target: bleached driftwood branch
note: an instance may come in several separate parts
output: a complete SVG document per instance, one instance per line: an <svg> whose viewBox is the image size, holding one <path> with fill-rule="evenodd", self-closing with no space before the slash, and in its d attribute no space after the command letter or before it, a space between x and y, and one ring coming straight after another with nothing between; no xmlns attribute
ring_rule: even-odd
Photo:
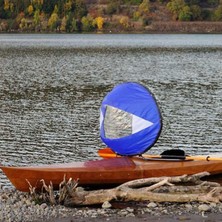
<svg viewBox="0 0 222 222"><path fill-rule="evenodd" d="M193 175L187 175L172 177L166 177L152 178L140 179L127 182L115 188L109 189L94 190L86 191L77 187L78 185L78 181L74 181L70 178L67 183L66 180L65 175L63 180L60 185L59 196L57 203L63 204L67 206L79 206L101 204L107 201L113 201L117 200L124 201L144 201L167 202L181 202L181 203L197 201L198 202L213 202L217 203L222 201L222 188L220 184L213 182L204 182L199 179L210 174L205 172ZM55 204L56 200L52 197L53 191L53 187L51 183L47 188L43 181L43 186L48 194L50 203Z"/></svg>

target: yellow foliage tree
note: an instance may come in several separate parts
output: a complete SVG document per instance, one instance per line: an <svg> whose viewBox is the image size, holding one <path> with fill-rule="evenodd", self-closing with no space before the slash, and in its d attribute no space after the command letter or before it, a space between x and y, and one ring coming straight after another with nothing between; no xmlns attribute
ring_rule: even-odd
<svg viewBox="0 0 222 222"><path fill-rule="evenodd" d="M119 21L121 25L125 28L128 28L130 26L129 21L129 17L127 16L122 16L120 20Z"/></svg>
<svg viewBox="0 0 222 222"><path fill-rule="evenodd" d="M149 13L150 9L149 2L149 0L143 0L143 2L139 5L139 9L138 9L141 14L144 14Z"/></svg>
<svg viewBox="0 0 222 222"><path fill-rule="evenodd" d="M13 12L14 5L11 1L10 3L10 0L4 0L4 10L6 11L11 10L9 11Z"/></svg>
<svg viewBox="0 0 222 222"><path fill-rule="evenodd" d="M29 5L27 10L29 15L32 15L34 10L33 6L31 5Z"/></svg>
<svg viewBox="0 0 222 222"><path fill-rule="evenodd" d="M66 31L67 17L68 16L64 16L62 19L60 29L62 31Z"/></svg>
<svg viewBox="0 0 222 222"><path fill-rule="evenodd" d="M135 11L133 14L133 18L136 20L138 20L140 18L141 14L139 11Z"/></svg>
<svg viewBox="0 0 222 222"><path fill-rule="evenodd" d="M72 2L73 1L69 0L64 4L64 9L67 13L68 12L72 9Z"/></svg>
<svg viewBox="0 0 222 222"><path fill-rule="evenodd" d="M19 28L22 30L24 30L28 28L27 20L24 18L22 18L20 24L19 23Z"/></svg>
<svg viewBox="0 0 222 222"><path fill-rule="evenodd" d="M34 4L43 5L44 1L42 0L31 0L31 3Z"/></svg>
<svg viewBox="0 0 222 222"><path fill-rule="evenodd" d="M51 30L53 30L57 28L58 21L59 21L58 11L58 7L56 4L54 7L54 10L50 17L48 21L48 25Z"/></svg>
<svg viewBox="0 0 222 222"><path fill-rule="evenodd" d="M98 30L102 30L103 28L104 23L104 19L100 16L95 19L97 27L98 27Z"/></svg>
<svg viewBox="0 0 222 222"><path fill-rule="evenodd" d="M57 23L59 18L57 13L53 12L50 17L48 21L48 25L51 30L53 30L57 28L56 25L57 27Z"/></svg>
<svg viewBox="0 0 222 222"><path fill-rule="evenodd" d="M10 9L10 1L8 0L4 0L4 10L6 11Z"/></svg>
<svg viewBox="0 0 222 222"><path fill-rule="evenodd" d="M16 23L19 24L20 24L21 21L25 16L24 12L22 12L18 14L16 18Z"/></svg>

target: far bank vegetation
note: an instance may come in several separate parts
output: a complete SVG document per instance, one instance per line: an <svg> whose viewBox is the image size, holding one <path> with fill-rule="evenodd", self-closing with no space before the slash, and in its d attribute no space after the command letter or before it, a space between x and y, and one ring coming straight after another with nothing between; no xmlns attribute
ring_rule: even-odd
<svg viewBox="0 0 222 222"><path fill-rule="evenodd" d="M189 32L189 30L199 32L207 29L211 31L212 26L216 27L214 31L222 32L221 22L222 20L222 0L133 0L46 0L0 0L0 32L59 32L63 33L84 32L102 32L145 31L180 31Z"/></svg>

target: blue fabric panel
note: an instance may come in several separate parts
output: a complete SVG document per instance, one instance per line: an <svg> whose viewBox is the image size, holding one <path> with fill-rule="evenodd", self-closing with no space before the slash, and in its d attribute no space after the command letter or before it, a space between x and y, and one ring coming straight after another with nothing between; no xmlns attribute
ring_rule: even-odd
<svg viewBox="0 0 222 222"><path fill-rule="evenodd" d="M109 105L135 115L149 121L153 123L153 125L138 132L134 134L127 136L119 138L112 139L106 138L104 130L104 122L102 122L100 130L100 135L103 142L115 152L121 155L134 155L141 154L145 152L152 147L157 140L159 136L161 131L162 125L161 115L157 104L155 99L148 89L140 84L136 83L129 82L117 85L111 92L107 94L102 102L101 108L101 112L103 116L103 120L105 118L106 106Z"/></svg>

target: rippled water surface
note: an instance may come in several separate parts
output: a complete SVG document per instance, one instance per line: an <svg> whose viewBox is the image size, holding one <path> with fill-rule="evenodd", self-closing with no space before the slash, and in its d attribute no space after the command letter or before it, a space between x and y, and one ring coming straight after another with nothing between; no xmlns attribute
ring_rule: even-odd
<svg viewBox="0 0 222 222"><path fill-rule="evenodd" d="M189 154L203 154L222 151L221 133L222 125L222 35L55 35L14 35L0 34L0 150L1 156L0 163L8 165L22 165L77 161L97 158L97 149L104 147L99 138L99 110L102 99L116 84L127 81L133 81L141 83L148 87L156 97L162 112L164 128L158 142L150 152L159 153L168 148L182 148ZM8 183L1 173L0 178L3 183Z"/></svg>

